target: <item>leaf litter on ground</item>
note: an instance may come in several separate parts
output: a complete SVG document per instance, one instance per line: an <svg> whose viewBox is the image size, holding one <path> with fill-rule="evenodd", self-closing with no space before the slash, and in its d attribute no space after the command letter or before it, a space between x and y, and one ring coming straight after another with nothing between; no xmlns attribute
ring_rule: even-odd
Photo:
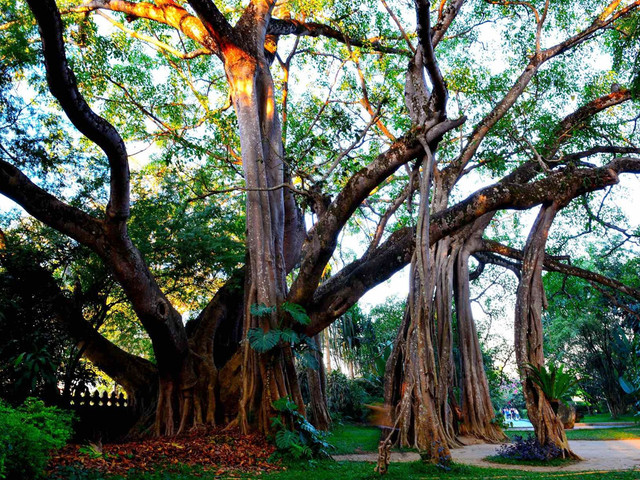
<svg viewBox="0 0 640 480"><path fill-rule="evenodd" d="M196 430L179 436L150 438L119 443L104 444L98 454L88 454L86 448L79 444L69 444L52 457L48 470L52 473L62 467L73 467L91 471L97 471L105 474L124 475L131 470L141 472L149 472L161 468L170 469L185 465L198 467L208 471L213 471L219 475L234 472L257 474L284 469L276 463L268 462L276 448L267 442L264 436L256 434L242 435L236 430L225 430L221 428L209 428Z"/></svg>

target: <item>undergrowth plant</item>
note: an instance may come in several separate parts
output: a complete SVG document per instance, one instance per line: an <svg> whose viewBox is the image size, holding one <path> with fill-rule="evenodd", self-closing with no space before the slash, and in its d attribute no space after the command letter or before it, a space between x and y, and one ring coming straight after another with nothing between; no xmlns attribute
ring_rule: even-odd
<svg viewBox="0 0 640 480"><path fill-rule="evenodd" d="M42 401L30 398L22 406L14 408L0 401L0 479L19 480L29 480L43 477L45 469L52 451L63 447L72 434L72 414L55 407L46 407Z"/></svg>
<svg viewBox="0 0 640 480"><path fill-rule="evenodd" d="M526 366L528 376L532 382L539 386L546 397L551 401L559 401L569 393L572 387L580 381L572 373L564 371L563 365L549 365L549 370L543 365L537 366L529 363Z"/></svg>
<svg viewBox="0 0 640 480"><path fill-rule="evenodd" d="M505 444L499 447L497 451L497 455L504 458L529 461L545 461L560 457L562 452L555 444L551 443L542 445L535 436L531 436L525 437L519 436L515 436L512 444Z"/></svg>
<svg viewBox="0 0 640 480"><path fill-rule="evenodd" d="M305 417L299 413L296 403L286 396L273 402L273 408L278 412L277 416L272 417L271 424L274 430L274 437L277 450L276 455L286 458L298 459L328 458L333 447L326 440L327 433L319 430L309 423Z"/></svg>

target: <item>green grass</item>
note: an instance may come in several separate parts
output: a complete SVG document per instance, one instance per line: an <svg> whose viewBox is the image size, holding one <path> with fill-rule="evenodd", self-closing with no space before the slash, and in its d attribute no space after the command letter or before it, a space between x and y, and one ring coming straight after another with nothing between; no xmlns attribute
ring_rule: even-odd
<svg viewBox="0 0 640 480"><path fill-rule="evenodd" d="M358 462L320 462L311 466L305 467L299 466L283 472L272 473L260 477L265 480L307 480L316 479L331 480L335 479L346 480L431 480L442 479L446 480L495 479L514 479L540 480L556 478L566 480L582 479L587 480L637 480L638 472L611 472L607 473L591 472L582 473L564 472L526 472L518 470L483 468L453 464L450 471L444 471L436 466L419 462L391 464L387 475L382 477L373 471L374 463Z"/></svg>
<svg viewBox="0 0 640 480"><path fill-rule="evenodd" d="M576 460L570 459L556 458L544 461L542 460L524 460L508 458L497 455L494 455L483 458L485 460L492 463L510 465L518 465L537 466L550 467L565 466L571 464L576 463Z"/></svg>
<svg viewBox="0 0 640 480"><path fill-rule="evenodd" d="M568 440L615 440L636 439L640 438L640 427L634 427L609 428L595 429L585 429L565 430ZM509 438L513 439L516 435L521 436L533 435L533 431L520 431L508 430L505 433Z"/></svg>
<svg viewBox="0 0 640 480"><path fill-rule="evenodd" d="M609 413L604 413L602 414L588 415L579 420L583 423L599 423L622 422L636 422L640 419L633 415L626 415L616 418L612 418Z"/></svg>
<svg viewBox="0 0 640 480"><path fill-rule="evenodd" d="M336 426L332 431L328 441L337 448L332 454L349 454L367 452L376 452L380 436L380 429L376 427L350 424ZM640 427L631 427L594 429L587 429L565 430L568 440L613 440L640 439ZM511 440L517 435L522 436L534 435L532 431L520 431L508 430L505 432Z"/></svg>
<svg viewBox="0 0 640 480"><path fill-rule="evenodd" d="M196 478L204 480L225 479L240 479L259 478L263 480L373 480L484 480L495 479L518 480L543 480L547 479L570 480L638 480L638 471L612 472L526 472L518 470L483 468L453 464L448 472L436 466L419 462L391 464L387 475L383 477L374 472L374 464L365 462L346 462L318 461L310 463L290 464L285 471L259 474L259 476L241 473L217 476L215 472L204 472L200 469L184 467L178 472L157 471L152 473L130 473L126 477L118 476L106 477L96 473L84 473L78 470L63 480L192 480Z"/></svg>
<svg viewBox="0 0 640 480"><path fill-rule="evenodd" d="M640 427L625 427L621 428L610 428L587 430L567 430L566 432L568 440L613 440L636 439L640 438Z"/></svg>
<svg viewBox="0 0 640 480"><path fill-rule="evenodd" d="M327 441L336 448L333 454L349 454L363 452L373 452L377 451L378 445L380 438L380 430L378 427L347 424L336 426L332 431Z"/></svg>

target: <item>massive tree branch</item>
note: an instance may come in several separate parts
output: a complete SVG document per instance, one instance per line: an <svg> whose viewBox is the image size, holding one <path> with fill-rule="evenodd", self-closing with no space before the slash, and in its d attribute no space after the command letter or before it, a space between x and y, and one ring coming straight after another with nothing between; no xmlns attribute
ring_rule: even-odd
<svg viewBox="0 0 640 480"><path fill-rule="evenodd" d="M191 39L213 52L218 53L219 49L215 38L207 30L199 18L191 14L187 10L172 2L158 6L147 2L134 2L123 0L94 0L72 10L78 12L86 12L101 9L124 13L130 19L138 18L151 20L174 27Z"/></svg>
<svg viewBox="0 0 640 480"><path fill-rule="evenodd" d="M479 263L478 267L473 273L473 275L469 275L469 280L474 280L480 276L486 264L491 264L500 266L513 272L520 281L521 275L521 263L511 261L500 256L486 251L477 251L473 253L473 255Z"/></svg>
<svg viewBox="0 0 640 480"><path fill-rule="evenodd" d="M410 262L415 246L415 229L408 227L392 233L385 242L367 255L351 263L318 287L307 309L312 312L314 321L306 330L306 335L313 336L320 332L357 302L362 295L375 286L384 281L403 268Z"/></svg>
<svg viewBox="0 0 640 480"><path fill-rule="evenodd" d="M290 35L320 37L320 36L332 39L345 44L382 53L396 54L406 56L412 56L411 52L407 50L393 47L386 46L376 39L372 40L364 40L351 37L336 29L327 25L313 22L302 22L292 19L280 19L272 18L269 23L267 30L267 35Z"/></svg>
<svg viewBox="0 0 640 480"><path fill-rule="evenodd" d="M72 225L73 221L87 219L31 184L26 177L13 174L13 179L6 175L4 183L12 190L13 198L22 200L26 209L32 211L39 219L55 228L64 227L63 233L81 233L74 237L95 251L110 268L131 302L134 310L152 339L158 365L165 373L176 376L178 370L189 367L180 361L188 355L188 343L180 315L163 294L141 255L128 236L126 221L129 215L129 173L126 149L120 136L113 126L92 111L77 88L75 78L66 61L60 14L54 0L29 0L29 4L36 18L41 32L49 88L78 130L101 147L107 155L111 169L111 192L106 221L101 223L102 229L88 228L84 225ZM62 220L54 218L56 211L47 210L51 205L67 216ZM25 192L36 192L36 200L30 199ZM5 172L11 171L6 164L1 164ZM25 191L19 192L19 188L25 187Z"/></svg>
<svg viewBox="0 0 640 480"><path fill-rule="evenodd" d="M438 66L434 51L434 47L432 41L430 15L430 3L425 0L415 0L417 16L417 32L424 59L424 65L432 84L432 88L430 101L433 102L433 111L445 113L446 109L447 91L444 80Z"/></svg>
<svg viewBox="0 0 640 480"><path fill-rule="evenodd" d="M597 98L591 101L563 119L558 126L553 142L544 152L545 158L550 159L556 155L561 145L567 142L575 131L584 127L588 120L598 113L612 106L620 104L631 99L631 94L629 90L622 90L617 92L613 92Z"/></svg>
<svg viewBox="0 0 640 480"><path fill-rule="evenodd" d="M17 168L4 160L0 159L0 193L16 202L30 214L47 225L57 230L83 244L95 249L103 231L102 223L98 220L84 212L63 202L36 185Z"/></svg>
<svg viewBox="0 0 640 480"><path fill-rule="evenodd" d="M640 301L640 290L626 285L616 280L594 272L561 262L546 254L543 262L543 266L545 270L564 274L580 278L606 286L610 287L628 295ZM484 240L482 245L483 251L491 252L520 261L523 259L523 252L491 240Z"/></svg>
<svg viewBox="0 0 640 480"><path fill-rule="evenodd" d="M92 111L77 87L75 76L68 65L63 36L63 26L57 6L54 1L43 1L29 0L28 3L38 23L42 40L43 52L48 82L50 90L76 128L84 135L99 146L106 154L109 162L111 175L110 188L110 198L106 213L109 220L120 222L129 218L129 169L126 148L121 137L112 125Z"/></svg>
<svg viewBox="0 0 640 480"><path fill-rule="evenodd" d="M400 139L371 163L363 168L351 177L345 186L329 206L326 212L308 234L308 240L304 243L300 272L291 288L290 300L295 303L304 304L309 301L319 282L325 267L335 250L339 233L356 209L372 191L404 164L420 156L424 150L418 136L423 135L424 141L433 148L447 131L457 127L465 121L465 116L459 119L442 121L426 131L417 135L409 135Z"/></svg>
<svg viewBox="0 0 640 480"><path fill-rule="evenodd" d="M290 298L292 302L301 304L307 302L315 290L322 275L324 269L335 249L339 232L356 209L375 187L392 174L400 167L421 154L422 150L420 142L414 137L405 137L396 142L389 150L379 156L371 163L352 176L345 186L328 208L326 212L309 233L308 238L304 245L301 263L300 272L291 289Z"/></svg>
<svg viewBox="0 0 640 480"><path fill-rule="evenodd" d="M437 22L431 30L431 40L434 50L446 33L454 19L455 19L466 0L454 0L443 10Z"/></svg>
<svg viewBox="0 0 640 480"><path fill-rule="evenodd" d="M566 199L574 198L588 191L598 190L617 182L619 173L631 173L640 174L640 159L620 158L603 167L597 168L574 170L569 169L554 173L531 184L523 185L503 182L490 186L475 193L455 206L432 215L430 223L430 245L471 223L484 214L502 209L526 209L561 198ZM318 288L308 306L311 311L318 312L317 322L308 327L308 333L312 335L327 327L340 315L349 308L369 289L386 280L409 263L415 244L413 228L406 227L393 233L386 242L368 255L348 265Z"/></svg>
<svg viewBox="0 0 640 480"><path fill-rule="evenodd" d="M618 173L640 173L640 160L628 157L621 157L602 167L596 168L574 169L568 168L553 173L535 182L526 185L510 183L507 179L478 191L459 203L445 210L434 215L431 222L431 237L438 239L449 234L483 214L501 209L510 209L523 210L546 201L552 201L557 198L573 198L587 192L597 190L618 183Z"/></svg>

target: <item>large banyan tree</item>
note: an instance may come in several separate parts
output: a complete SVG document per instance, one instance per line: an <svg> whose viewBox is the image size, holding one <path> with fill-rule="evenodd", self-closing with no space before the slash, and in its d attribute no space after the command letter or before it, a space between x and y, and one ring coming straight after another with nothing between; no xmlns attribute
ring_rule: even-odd
<svg viewBox="0 0 640 480"><path fill-rule="evenodd" d="M43 293L53 299L59 320L82 346L84 355L123 387L140 410L153 406L157 434L172 434L200 424L235 423L242 429L269 430L273 401L288 396L304 411L296 370L301 351L319 358L314 338L358 301L363 294L410 264L410 294L405 317L387 365L385 395L402 443L427 451L432 458L445 456L463 434L494 442L505 439L494 418L470 297L471 260L518 267L520 281L516 311L516 349L519 366L542 364L542 269L559 271L625 290L622 284L545 256L546 239L554 217L578 198L588 205L625 173L640 174L636 103L640 1L529 2L441 1L312 1L116 0L3 2L1 83L3 131L0 138L0 193L100 261L152 342L153 362L135 355L106 338L89 324L82 301L92 289L55 272L46 262L35 268ZM207 260L193 261L191 274L171 254L180 243L215 234L219 219L230 211L244 220L246 254L225 275L214 271L208 280L189 290L202 308L196 314L172 288L171 275L197 278ZM571 452L547 398L525 377L526 401L539 438ZM489 237L507 210L541 209L523 251ZM321 368L308 370L314 421L323 428L328 423ZM154 202L174 203L170 216L184 222L156 218L157 228L141 212ZM149 177L135 171L133 190L130 165L148 145ZM12 269L10 234L3 240L2 269ZM353 236L356 254L338 255L344 236ZM223 242L212 242L201 258L221 256ZM197 234L180 237L181 228L194 221L202 222ZM186 324L178 310L190 313Z"/></svg>

